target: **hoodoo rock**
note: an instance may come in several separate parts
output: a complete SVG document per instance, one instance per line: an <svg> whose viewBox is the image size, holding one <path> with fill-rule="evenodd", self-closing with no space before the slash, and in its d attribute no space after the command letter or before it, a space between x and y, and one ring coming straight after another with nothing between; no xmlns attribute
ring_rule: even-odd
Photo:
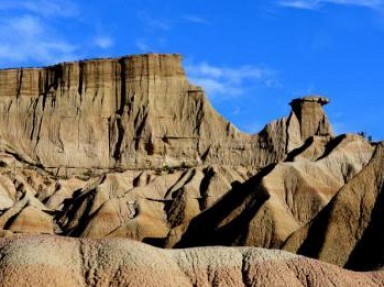
<svg viewBox="0 0 384 287"><path fill-rule="evenodd" d="M290 104L292 108L292 112L289 118L288 138L288 151L291 151L295 148L301 147L305 140L314 135L317 136L332 136L332 130L329 121L323 110L322 106L330 102L328 98L319 96L306 96L308 97L299 98L292 100Z"/></svg>

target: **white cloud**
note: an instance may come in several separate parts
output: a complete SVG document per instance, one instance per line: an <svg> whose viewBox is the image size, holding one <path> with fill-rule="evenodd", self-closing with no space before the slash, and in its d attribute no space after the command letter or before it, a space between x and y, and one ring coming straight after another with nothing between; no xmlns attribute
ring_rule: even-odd
<svg viewBox="0 0 384 287"><path fill-rule="evenodd" d="M113 46L114 43L112 39L108 36L100 36L95 38L94 43L97 47L103 49L107 49Z"/></svg>
<svg viewBox="0 0 384 287"><path fill-rule="evenodd" d="M57 62L74 58L77 47L71 43L52 35L55 35L55 31L49 29L44 21L42 21L39 17L28 15L23 16L16 16L0 19L0 24L2 28L0 31L0 64L11 64L26 61L32 61L44 64L51 64Z"/></svg>
<svg viewBox="0 0 384 287"><path fill-rule="evenodd" d="M0 0L0 10L5 10L9 11L12 10L30 13L47 17L70 17L75 16L79 13L77 5L73 2L68 0Z"/></svg>
<svg viewBox="0 0 384 287"><path fill-rule="evenodd" d="M143 11L141 11L137 13L137 15L139 19L146 27L150 29L168 31L171 27L171 21L169 20L164 19L160 19L153 17L148 13Z"/></svg>
<svg viewBox="0 0 384 287"><path fill-rule="evenodd" d="M3 66L16 65L21 63L52 64L62 61L75 59L78 47L74 44L60 36L60 32L54 28L53 21L62 18L75 17L79 11L77 7L71 0L12 0L0 0L0 10L1 14L0 23L1 27L0 34L0 64Z"/></svg>
<svg viewBox="0 0 384 287"><path fill-rule="evenodd" d="M144 53L152 51L152 49L150 45L143 39L139 39L135 42L135 46L139 49L140 52L144 52Z"/></svg>
<svg viewBox="0 0 384 287"><path fill-rule="evenodd" d="M113 45L113 41L111 37L98 33L81 43L72 40L72 35L61 31L60 25L64 22L69 21L77 21L80 14L79 6L70 0L0 0L0 66L29 65L41 65L52 64L64 61L69 61L77 59L81 57L81 46L85 46L89 47L88 42L94 47L100 49L108 49Z"/></svg>
<svg viewBox="0 0 384 287"><path fill-rule="evenodd" d="M289 7L294 8L301 9L318 10L323 6L327 4L341 5L350 6L357 6L364 7L377 10L383 8L384 4L384 0L281 0L277 3L281 6Z"/></svg>
<svg viewBox="0 0 384 287"><path fill-rule="evenodd" d="M274 72L266 68L254 66L226 67L213 66L205 62L197 64L186 64L186 71L191 82L204 88L209 96L214 97L218 96L225 97L239 96L245 93L249 87L253 86L257 83L266 85L270 84L274 76Z"/></svg>
<svg viewBox="0 0 384 287"><path fill-rule="evenodd" d="M295 1L287 0L278 1L280 6L295 8L300 9L305 9L312 10L317 9L318 5L317 1L305 1L299 0Z"/></svg>

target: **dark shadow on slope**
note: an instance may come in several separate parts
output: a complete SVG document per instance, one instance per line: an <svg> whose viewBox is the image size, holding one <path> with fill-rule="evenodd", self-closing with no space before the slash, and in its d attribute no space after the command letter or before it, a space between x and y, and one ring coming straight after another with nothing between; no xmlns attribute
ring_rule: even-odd
<svg viewBox="0 0 384 287"><path fill-rule="evenodd" d="M212 206L193 219L191 221L186 231L180 240L175 246L175 248L180 248L196 246L219 245L231 245L242 242L248 233L249 222L250 222L264 202L269 199L269 195L263 189L256 189L260 184L262 178L273 170L275 163L265 168L255 176L242 184L238 182L232 183L232 189L217 202ZM228 217L233 213L238 212L238 215L232 215L232 219Z"/></svg>
<svg viewBox="0 0 384 287"><path fill-rule="evenodd" d="M338 136L327 143L326 147L325 148L325 152L316 160L320 160L325 158L329 156L332 152L347 136L344 134L339 136Z"/></svg>
<svg viewBox="0 0 384 287"><path fill-rule="evenodd" d="M80 190L75 191L72 198L64 200L64 206L62 211L55 216L54 220L60 227L63 231L64 235L74 237L79 237L86 228L90 220L89 216L90 210L91 212L93 202L96 196L97 191L95 189L83 194L81 188ZM73 222L76 221L77 219L77 223L71 228L67 227Z"/></svg>
<svg viewBox="0 0 384 287"><path fill-rule="evenodd" d="M358 271L369 271L378 269L384 266L384 186L382 186L381 191L378 195L376 202L371 214L371 221L350 256L344 268L346 268Z"/></svg>
<svg viewBox="0 0 384 287"><path fill-rule="evenodd" d="M208 167L203 170L204 176L199 188L200 195L201 197L198 201L199 205L199 209L202 211L206 209L207 208L207 204L208 192L209 186L212 179L215 175L215 172L213 168L212 167Z"/></svg>
<svg viewBox="0 0 384 287"><path fill-rule="evenodd" d="M142 242L156 247L164 247L166 242L166 238L147 237L143 239Z"/></svg>
<svg viewBox="0 0 384 287"><path fill-rule="evenodd" d="M298 254L317 259L323 246L326 234L327 229L329 224L329 219L335 200L335 196L328 205L318 213L318 214L309 224L308 234L306 238L296 253ZM290 240L291 235L286 241L286 242Z"/></svg>
<svg viewBox="0 0 384 287"><path fill-rule="evenodd" d="M293 161L295 157L302 153L308 148L311 146L314 141L314 137L309 137L302 146L291 151L287 156L285 160L285 162L289 162Z"/></svg>

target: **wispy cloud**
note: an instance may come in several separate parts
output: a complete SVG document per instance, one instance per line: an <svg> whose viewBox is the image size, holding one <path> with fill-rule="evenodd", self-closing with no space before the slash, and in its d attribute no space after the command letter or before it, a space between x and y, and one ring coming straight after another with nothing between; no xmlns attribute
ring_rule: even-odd
<svg viewBox="0 0 384 287"><path fill-rule="evenodd" d="M160 19L156 17L154 17L148 13L143 11L141 11L137 13L137 15L139 19L147 28L151 29L167 31L171 28L171 20L167 19Z"/></svg>
<svg viewBox="0 0 384 287"><path fill-rule="evenodd" d="M69 17L76 16L79 12L79 8L74 2L66 0L22 0L24 1L16 0L0 0L0 10L12 10L19 11L25 13L25 12L43 16L46 17Z"/></svg>
<svg viewBox="0 0 384 287"><path fill-rule="evenodd" d="M212 23L203 17L195 14L173 15L168 16L160 15L160 16L145 10L143 10L136 13L136 18L140 21L142 30L140 37L135 40L135 46L139 52L148 52L158 50L167 50L167 46L168 38L172 32L176 29L181 27L184 28L188 25L211 25Z"/></svg>
<svg viewBox="0 0 384 287"><path fill-rule="evenodd" d="M189 23L205 25L210 24L210 21L198 15L192 14L178 16L166 17L162 17L155 16L145 11L139 11L137 14L138 19L140 20L144 27L148 30L157 31L161 31L166 32L172 29L176 25L185 23Z"/></svg>
<svg viewBox="0 0 384 287"><path fill-rule="evenodd" d="M71 0L0 0L0 66L33 65L41 65L50 64L82 58L83 48L94 48L104 50L113 46L114 42L111 36L96 31L92 31L92 27L97 31L97 27L90 26L89 36L82 42L78 40L73 40L72 35L62 31L63 23L70 21L74 24L79 24L80 6Z"/></svg>
<svg viewBox="0 0 384 287"><path fill-rule="evenodd" d="M139 49L140 52L145 52L143 53L150 52L152 49L150 45L149 45L145 39L139 39L135 42L135 46Z"/></svg>
<svg viewBox="0 0 384 287"><path fill-rule="evenodd" d="M99 48L103 49L107 49L113 46L114 42L112 38L108 36L99 36L94 39L94 44Z"/></svg>
<svg viewBox="0 0 384 287"><path fill-rule="evenodd" d="M256 84L254 83L268 85L272 81L275 73L269 69L261 67L246 65L248 66L232 67L221 67L212 65L205 62L195 64L186 64L186 71L191 82L204 88L210 97L216 97L218 96L223 97L227 97L240 96L246 92L248 88L253 86Z"/></svg>
<svg viewBox="0 0 384 287"><path fill-rule="evenodd" d="M376 10L381 10L384 6L384 0L281 0L277 3L281 6L294 8L299 9L318 10L323 6L327 4L339 5L352 6L356 6L368 8Z"/></svg>
<svg viewBox="0 0 384 287"><path fill-rule="evenodd" d="M25 16L15 16L0 20L0 24L2 28L0 31L0 63L5 64L9 63L9 64L27 61L32 61L44 64L52 63L64 60L72 59L74 58L77 47L69 42L57 37L52 37L55 31L51 31L46 25L46 23L36 16L27 15Z"/></svg>

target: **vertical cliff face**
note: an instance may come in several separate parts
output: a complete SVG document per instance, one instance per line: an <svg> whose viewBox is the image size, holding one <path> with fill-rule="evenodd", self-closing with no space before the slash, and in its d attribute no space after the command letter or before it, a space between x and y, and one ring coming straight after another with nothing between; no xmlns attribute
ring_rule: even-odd
<svg viewBox="0 0 384 287"><path fill-rule="evenodd" d="M258 135L248 135L240 132L215 111L208 102L202 89L188 82L181 64L181 57L177 55L148 54L114 59L93 60L59 64L51 67L38 69L16 69L0 70L0 138L3 144L10 145L15 152L48 169L70 172L80 172L88 170L106 170L114 168L155 168L167 166L195 166L202 163L213 164L240 165L260 167L284 158L287 152L287 146L292 146L314 134L322 134L328 123L320 106L308 100L292 105L294 110L288 122L284 119L270 124Z"/></svg>

